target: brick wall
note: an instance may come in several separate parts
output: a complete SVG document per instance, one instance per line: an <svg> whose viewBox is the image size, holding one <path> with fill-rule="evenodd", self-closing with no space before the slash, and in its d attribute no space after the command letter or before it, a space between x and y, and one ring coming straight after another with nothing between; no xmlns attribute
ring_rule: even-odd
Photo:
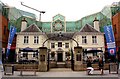
<svg viewBox="0 0 120 79"><path fill-rule="evenodd" d="M120 47L120 12L118 13L112 17L112 24L115 38L117 48L118 47Z"/></svg>

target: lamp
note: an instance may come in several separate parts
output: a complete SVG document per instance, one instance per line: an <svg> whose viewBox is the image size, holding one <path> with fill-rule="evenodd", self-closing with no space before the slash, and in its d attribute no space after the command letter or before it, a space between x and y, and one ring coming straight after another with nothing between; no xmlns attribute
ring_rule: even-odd
<svg viewBox="0 0 120 79"><path fill-rule="evenodd" d="M41 13L44 14L46 12L44 11L39 11L40 13L39 17L39 21L41 21Z"/></svg>

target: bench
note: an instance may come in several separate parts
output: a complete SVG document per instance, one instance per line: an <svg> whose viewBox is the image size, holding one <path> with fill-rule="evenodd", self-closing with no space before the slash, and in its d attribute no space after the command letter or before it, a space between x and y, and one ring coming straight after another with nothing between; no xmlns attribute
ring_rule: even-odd
<svg viewBox="0 0 120 79"><path fill-rule="evenodd" d="M27 72L32 71L33 71L35 76L37 74L35 73L39 70L37 69L36 69L34 65L32 66L26 65L22 65L21 68L20 68L16 70L20 71L20 75L22 76L23 75L23 71L29 71Z"/></svg>

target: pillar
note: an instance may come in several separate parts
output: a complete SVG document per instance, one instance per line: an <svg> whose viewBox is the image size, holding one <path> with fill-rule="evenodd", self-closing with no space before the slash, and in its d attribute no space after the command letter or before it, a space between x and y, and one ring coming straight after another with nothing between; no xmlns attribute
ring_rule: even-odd
<svg viewBox="0 0 120 79"><path fill-rule="evenodd" d="M83 68L83 52L82 47L74 47L74 70L76 71L84 69Z"/></svg>
<svg viewBox="0 0 120 79"><path fill-rule="evenodd" d="M47 47L40 47L39 50L39 63L38 67L39 71L43 72L47 71Z"/></svg>
<svg viewBox="0 0 120 79"><path fill-rule="evenodd" d="M63 52L63 61L66 61L65 52Z"/></svg>

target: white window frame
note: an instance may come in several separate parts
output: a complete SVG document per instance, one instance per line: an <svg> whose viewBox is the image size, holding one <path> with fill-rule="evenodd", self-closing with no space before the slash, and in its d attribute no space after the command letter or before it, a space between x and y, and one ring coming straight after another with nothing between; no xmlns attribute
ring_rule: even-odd
<svg viewBox="0 0 120 79"><path fill-rule="evenodd" d="M58 42L58 47L62 47L62 42Z"/></svg>
<svg viewBox="0 0 120 79"><path fill-rule="evenodd" d="M24 44L28 44L29 42L29 36L24 36L24 41L23 39L24 43Z"/></svg>
<svg viewBox="0 0 120 79"><path fill-rule="evenodd" d="M69 43L65 43L65 48L69 48Z"/></svg>
<svg viewBox="0 0 120 79"><path fill-rule="evenodd" d="M38 52L33 52L33 58L36 57L38 57Z"/></svg>
<svg viewBox="0 0 120 79"><path fill-rule="evenodd" d="M51 48L55 48L55 43L51 43Z"/></svg>
<svg viewBox="0 0 120 79"><path fill-rule="evenodd" d="M34 36L34 44L39 44L39 36Z"/></svg>
<svg viewBox="0 0 120 79"><path fill-rule="evenodd" d="M92 42L93 44L97 44L97 36L92 36Z"/></svg>
<svg viewBox="0 0 120 79"><path fill-rule="evenodd" d="M23 58L28 58L28 53L27 52L23 52L22 55Z"/></svg>
<svg viewBox="0 0 120 79"><path fill-rule="evenodd" d="M82 44L87 44L87 36L82 36Z"/></svg>

